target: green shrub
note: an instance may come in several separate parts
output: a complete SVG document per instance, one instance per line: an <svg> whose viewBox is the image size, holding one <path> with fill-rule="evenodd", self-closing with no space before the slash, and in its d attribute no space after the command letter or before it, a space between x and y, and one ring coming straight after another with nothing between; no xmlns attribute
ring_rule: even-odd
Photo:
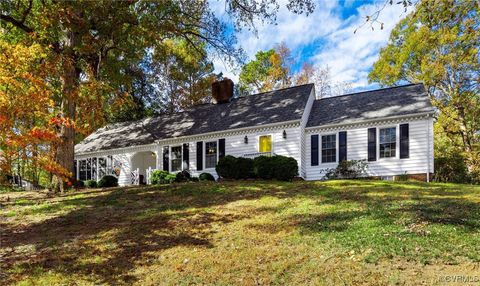
<svg viewBox="0 0 480 286"><path fill-rule="evenodd" d="M202 181L215 181L215 178L209 173L201 173L199 176L199 180Z"/></svg>
<svg viewBox="0 0 480 286"><path fill-rule="evenodd" d="M97 181L93 180L88 180L86 181L85 182L85 186L88 188L97 188Z"/></svg>
<svg viewBox="0 0 480 286"><path fill-rule="evenodd" d="M253 161L252 159L240 157L238 158L229 155L220 159L216 167L217 174L222 178L231 179L243 179L250 178L254 176L253 171Z"/></svg>
<svg viewBox="0 0 480 286"><path fill-rule="evenodd" d="M326 171L325 177L328 179L353 179L361 177L366 174L366 170L368 166L366 160L343 160L339 162L336 168L328 169Z"/></svg>
<svg viewBox="0 0 480 286"><path fill-rule="evenodd" d="M189 181L191 177L190 173L186 170L184 170L176 174L175 182L184 182Z"/></svg>
<svg viewBox="0 0 480 286"><path fill-rule="evenodd" d="M150 175L150 183L154 185L161 184L165 184L167 183L165 179L166 176L170 174L169 173L168 171L160 170L154 170Z"/></svg>
<svg viewBox="0 0 480 286"><path fill-rule="evenodd" d="M274 179L286 181L292 180L296 176L298 175L298 163L294 158L278 155L270 157L261 156L254 159L253 166L254 173L256 177L263 179Z"/></svg>
<svg viewBox="0 0 480 286"><path fill-rule="evenodd" d="M85 183L83 181L79 180L77 180L74 185L76 189L77 188L80 189L85 187Z"/></svg>
<svg viewBox="0 0 480 286"><path fill-rule="evenodd" d="M238 157L236 162L237 174L236 179L242 179L253 178L255 177L254 172L254 160L249 158Z"/></svg>
<svg viewBox="0 0 480 286"><path fill-rule="evenodd" d="M294 177L298 175L298 166L297 162L294 158L290 157L281 156L277 155L277 156L272 157L273 163L273 177L278 180L285 181L291 181Z"/></svg>
<svg viewBox="0 0 480 286"><path fill-rule="evenodd" d="M273 178L274 174L273 157L261 156L255 158L253 164L253 168L255 176L262 179L266 179L268 180Z"/></svg>
<svg viewBox="0 0 480 286"><path fill-rule="evenodd" d="M191 176L190 181L195 182L199 182L199 178L197 177L192 177Z"/></svg>
<svg viewBox="0 0 480 286"><path fill-rule="evenodd" d="M434 181L439 182L467 183L471 181L468 172L468 170L463 157L459 155L450 155L452 156L435 158L434 163L435 168Z"/></svg>
<svg viewBox="0 0 480 286"><path fill-rule="evenodd" d="M100 179L102 180L99 180L97 185L99 188L114 187L118 186L118 180L116 177L108 175L105 176Z"/></svg>
<svg viewBox="0 0 480 286"><path fill-rule="evenodd" d="M232 179L236 178L238 171L237 173L236 166L237 158L234 157L234 156L228 155L219 160L215 168L215 169L217 173L220 177L228 179Z"/></svg>
<svg viewBox="0 0 480 286"><path fill-rule="evenodd" d="M165 176L165 183L170 184L174 182L175 182L177 176L175 175L177 174L167 174L169 175Z"/></svg>

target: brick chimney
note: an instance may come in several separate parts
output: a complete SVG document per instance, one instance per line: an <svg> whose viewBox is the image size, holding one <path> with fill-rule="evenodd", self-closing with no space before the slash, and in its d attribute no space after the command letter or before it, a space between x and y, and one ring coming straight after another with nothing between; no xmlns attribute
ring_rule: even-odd
<svg viewBox="0 0 480 286"><path fill-rule="evenodd" d="M230 100L233 96L234 84L232 80L227 78L223 78L225 79L219 81L215 81L212 85L212 97L215 103L217 104L226 103L230 101Z"/></svg>

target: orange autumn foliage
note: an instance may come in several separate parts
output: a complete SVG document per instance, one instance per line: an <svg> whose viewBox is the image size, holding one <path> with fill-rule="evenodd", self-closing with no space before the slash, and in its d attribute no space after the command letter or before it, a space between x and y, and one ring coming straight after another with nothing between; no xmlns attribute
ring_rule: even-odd
<svg viewBox="0 0 480 286"><path fill-rule="evenodd" d="M54 116L56 107L54 101L55 91L54 79L50 78L55 72L55 66L44 51L39 45L32 45L28 46L21 44L14 45L0 41L0 146L1 154L0 159L1 179L7 174L11 174L13 165L21 160L27 160L49 172L60 175L66 178L70 175L54 161L54 147L59 141L57 131L59 124L73 124L68 121L58 121Z"/></svg>

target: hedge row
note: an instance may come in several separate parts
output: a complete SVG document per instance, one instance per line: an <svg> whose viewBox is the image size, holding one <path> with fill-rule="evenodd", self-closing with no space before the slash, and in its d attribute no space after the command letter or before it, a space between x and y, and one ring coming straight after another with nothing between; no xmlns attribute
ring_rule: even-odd
<svg viewBox="0 0 480 286"><path fill-rule="evenodd" d="M161 184L169 184L175 182L198 181L215 181L215 178L211 174L207 173L201 173L198 178L192 177L188 171L183 171L176 174L173 174L163 170L156 170L151 173L150 177L150 181L152 185Z"/></svg>
<svg viewBox="0 0 480 286"><path fill-rule="evenodd" d="M298 175L298 166L297 162L294 158L277 155L272 157L262 156L253 159L229 156L220 159L216 167L217 174L222 178L231 179L238 179L257 178L269 180L274 179L285 181L289 181Z"/></svg>

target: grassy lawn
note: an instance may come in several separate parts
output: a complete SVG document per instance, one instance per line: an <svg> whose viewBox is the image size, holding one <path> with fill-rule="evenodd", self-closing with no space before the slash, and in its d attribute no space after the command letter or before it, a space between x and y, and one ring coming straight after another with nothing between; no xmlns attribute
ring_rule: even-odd
<svg viewBox="0 0 480 286"><path fill-rule="evenodd" d="M0 192L0 284L39 285L233 285L392 285L442 285L440 279L447 275L480 275L480 187L450 184L400 183L376 181L284 182L245 182L189 183L166 186L104 190L88 190L52 197L43 192Z"/></svg>

